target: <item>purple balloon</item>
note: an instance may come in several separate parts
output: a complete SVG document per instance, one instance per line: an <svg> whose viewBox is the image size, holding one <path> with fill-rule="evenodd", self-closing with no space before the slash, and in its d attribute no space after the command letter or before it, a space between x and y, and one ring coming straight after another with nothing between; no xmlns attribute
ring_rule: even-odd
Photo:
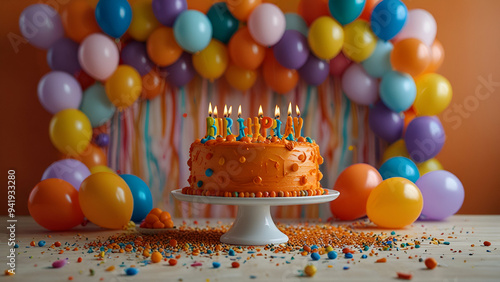
<svg viewBox="0 0 500 282"><path fill-rule="evenodd" d="M417 162L423 162L432 158L440 152L444 144L445 138L445 133L440 121L437 117L425 116L421 116L413 119L407 127L404 138L407 149L411 158Z"/></svg>
<svg viewBox="0 0 500 282"><path fill-rule="evenodd" d="M73 75L80 71L81 67L78 60L78 52L79 44L68 38L64 37L54 43L50 48L47 53L47 61L51 69L54 70L66 72Z"/></svg>
<svg viewBox="0 0 500 282"><path fill-rule="evenodd" d="M306 62L308 58L309 54L309 49L307 39L304 35L299 32L295 30L286 30L283 36L277 44L273 46L273 52L276 59L283 67L290 69L298 69L302 67Z"/></svg>
<svg viewBox="0 0 500 282"><path fill-rule="evenodd" d="M124 64L130 65L138 71L141 76L148 74L154 66L154 64L149 58L147 54L146 44L141 42L135 41L131 41L122 49L121 54L121 58Z"/></svg>
<svg viewBox="0 0 500 282"><path fill-rule="evenodd" d="M97 135L95 139L95 143L100 147L105 147L109 145L109 135L105 133L100 133L102 134Z"/></svg>
<svg viewBox="0 0 500 282"><path fill-rule="evenodd" d="M329 73L329 63L326 61L324 61L311 54L310 54L307 61L298 71L300 75L304 80L307 83L315 86L321 84L327 77Z"/></svg>
<svg viewBox="0 0 500 282"><path fill-rule="evenodd" d="M165 77L168 83L177 87L181 87L190 82L196 74L196 72L192 64L192 58L190 54L184 52L176 62L171 65L167 66L168 67L161 68L161 75Z"/></svg>
<svg viewBox="0 0 500 282"><path fill-rule="evenodd" d="M91 174L89 170L86 165L79 161L74 159L64 159L55 162L50 165L44 172L41 181L50 178L56 178L64 180L68 182L76 188L78 191L82 182L86 178Z"/></svg>
<svg viewBox="0 0 500 282"><path fill-rule="evenodd" d="M19 18L19 26L23 37L29 41L32 45L42 49L48 49L58 40L64 36L64 31L60 16L53 8L48 5L42 4L33 4L24 9Z"/></svg>
<svg viewBox="0 0 500 282"><path fill-rule="evenodd" d="M417 187L419 188L422 194L424 203L421 215L421 219L442 220L456 213L462 206L464 199L464 187L458 178L450 172L443 170L429 172L421 176L416 182Z"/></svg>
<svg viewBox="0 0 500 282"><path fill-rule="evenodd" d="M176 19L179 14L187 9L187 0L152 0L152 6L153 12L157 20L162 24L169 27L172 27Z"/></svg>
<svg viewBox="0 0 500 282"><path fill-rule="evenodd" d="M349 99L357 104L362 105L369 105L375 103L378 98L378 83L377 79L370 76L367 73L364 69L360 64L351 64L345 71L342 76L342 88L346 95Z"/></svg>
<svg viewBox="0 0 500 282"><path fill-rule="evenodd" d="M38 85L38 98L43 107L50 113L54 114L62 110L71 108L78 109L82 98L82 90L80 85L76 79L68 73L60 71L52 71L41 78L41 79Z"/></svg>
<svg viewBox="0 0 500 282"><path fill-rule="evenodd" d="M401 114L394 112L387 107L385 105L381 100L375 104L375 106L369 110L369 125L375 135L381 138L390 143L394 142L401 138L404 126L404 120L401 115Z"/></svg>

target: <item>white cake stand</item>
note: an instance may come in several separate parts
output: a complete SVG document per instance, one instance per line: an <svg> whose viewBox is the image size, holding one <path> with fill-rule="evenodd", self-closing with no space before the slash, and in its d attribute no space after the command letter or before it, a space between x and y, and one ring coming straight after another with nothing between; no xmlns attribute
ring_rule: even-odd
<svg viewBox="0 0 500 282"><path fill-rule="evenodd" d="M277 228L271 216L270 210L270 206L300 205L324 203L329 202L337 198L340 193L334 190L328 190L328 194L319 196L291 197L241 198L227 197L201 196L182 194L181 189L178 189L171 192L174 197L179 200L188 202L208 204L227 205L238 205L237 217L231 227L220 239L222 243L237 245L261 245L285 243L288 242L288 237Z"/></svg>

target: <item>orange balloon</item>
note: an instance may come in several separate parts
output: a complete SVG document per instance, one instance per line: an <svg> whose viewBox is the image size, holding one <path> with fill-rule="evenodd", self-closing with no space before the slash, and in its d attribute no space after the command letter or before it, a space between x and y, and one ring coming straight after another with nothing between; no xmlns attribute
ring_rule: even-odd
<svg viewBox="0 0 500 282"><path fill-rule="evenodd" d="M205 0L187 0L188 9L192 10L196 10L206 14L212 5L218 2L221 2L221 0L213 0L209 1Z"/></svg>
<svg viewBox="0 0 500 282"><path fill-rule="evenodd" d="M150 72L142 77L142 98L147 99L152 99L164 92L165 87L166 83L164 78L161 77L157 69L152 69Z"/></svg>
<svg viewBox="0 0 500 282"><path fill-rule="evenodd" d="M406 131L407 127L412 120L417 116L417 114L413 106L412 105L409 109L404 112L404 120L403 137Z"/></svg>
<svg viewBox="0 0 500 282"><path fill-rule="evenodd" d="M296 70L288 69L282 66L275 58L271 48L266 51L266 58L263 64L263 68L262 72L264 79L266 83L271 89L280 94L284 94L290 91L295 88L299 80L299 75Z"/></svg>
<svg viewBox="0 0 500 282"><path fill-rule="evenodd" d="M95 166L99 166L101 165L106 166L107 164L107 158L102 149L97 146L93 144L89 144L88 146L80 155L76 157L71 157L82 162L83 163L90 169Z"/></svg>
<svg viewBox="0 0 500 282"><path fill-rule="evenodd" d="M262 63L266 55L266 48L256 42L252 37L247 27L244 27L239 30L233 35L228 44L229 51L229 55L233 63L237 66L245 69L254 70L258 68Z"/></svg>
<svg viewBox="0 0 500 282"><path fill-rule="evenodd" d="M426 70L430 63L431 59L429 47L419 40L414 38L409 38L396 42L391 53L391 62L394 69L402 72L407 73L415 77L421 74Z"/></svg>
<svg viewBox="0 0 500 282"><path fill-rule="evenodd" d="M338 198L330 203L330 210L335 217L341 220L353 220L362 217L366 215L366 204L369 196L372 190L383 181L382 177L376 168L370 165L362 163L358 163L348 167L338 176L333 189L341 192Z"/></svg>
<svg viewBox="0 0 500 282"><path fill-rule="evenodd" d="M331 16L329 11L328 2L321 0L301 0L298 5L298 12L304 19L309 26L318 18L322 16Z"/></svg>
<svg viewBox="0 0 500 282"><path fill-rule="evenodd" d="M152 61L156 64L160 66L167 66L173 64L181 55L183 51L181 47L177 43L175 39L173 29L168 27L161 26L155 29L147 39L147 51L148 55Z"/></svg>
<svg viewBox="0 0 500 282"><path fill-rule="evenodd" d="M364 9L359 17L359 18L368 21L369 23L371 19L371 15L373 10L378 3L382 1L380 0L366 0Z"/></svg>
<svg viewBox="0 0 500 282"><path fill-rule="evenodd" d="M61 13L61 20L67 36L76 42L81 43L85 37L93 33L100 32L100 29L95 18L94 11L90 3L86 0L73 0L63 7Z"/></svg>
<svg viewBox="0 0 500 282"><path fill-rule="evenodd" d="M257 70L249 70L241 68L231 63L225 73L225 77L229 84L236 89L243 91L247 90L253 86L257 78Z"/></svg>
<svg viewBox="0 0 500 282"><path fill-rule="evenodd" d="M441 43L438 39L435 39L435 40L431 46L431 61L429 65L425 71L427 73L432 73L437 71L443 62L444 60L444 49Z"/></svg>
<svg viewBox="0 0 500 282"><path fill-rule="evenodd" d="M226 0L227 6L232 15L239 20L243 21L247 21L249 16L256 7L262 3L262 1L260 0Z"/></svg>
<svg viewBox="0 0 500 282"><path fill-rule="evenodd" d="M28 207L30 214L37 223L47 229L54 231L68 230L82 223L85 218L79 204L78 191L69 183L63 180L54 178L49 178L38 183L32 190L29 196L28 203Z"/></svg>

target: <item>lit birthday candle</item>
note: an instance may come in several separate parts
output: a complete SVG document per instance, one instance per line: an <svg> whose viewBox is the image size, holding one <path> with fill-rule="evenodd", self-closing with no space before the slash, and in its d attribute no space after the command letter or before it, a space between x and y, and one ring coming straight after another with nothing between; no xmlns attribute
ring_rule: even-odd
<svg viewBox="0 0 500 282"><path fill-rule="evenodd" d="M207 126L206 131L206 137L200 141L203 143L211 139L215 139L216 133L217 133L217 129L215 125L215 120L216 119L212 118L212 106L210 102L208 112L209 117L207 117L206 122Z"/></svg>
<svg viewBox="0 0 500 282"><path fill-rule="evenodd" d="M246 128L244 124L244 120L245 119L241 118L241 105L239 105L238 112L238 117L237 121L239 126L239 134L237 138L236 139L238 142L241 138L245 137L245 128Z"/></svg>
<svg viewBox="0 0 500 282"><path fill-rule="evenodd" d="M281 131L281 126L282 122L280 120L280 110L278 106L276 104L275 111L275 117L274 121L273 126L274 135L278 137L280 139L282 138Z"/></svg>
<svg viewBox="0 0 500 282"><path fill-rule="evenodd" d="M214 116L215 128L216 126L216 132L215 136L220 135L221 135L219 120L218 115L218 110L216 105L214 108L213 114Z"/></svg>
<svg viewBox="0 0 500 282"><path fill-rule="evenodd" d="M232 129L233 121L230 117L232 113L232 106L230 106L228 112L226 119L227 123L226 127L227 133L227 135L232 135Z"/></svg>
<svg viewBox="0 0 500 282"><path fill-rule="evenodd" d="M228 112L227 107L227 105L224 106L223 119L223 125L221 129L222 133L222 137L226 138L227 136L228 127L227 116Z"/></svg>
<svg viewBox="0 0 500 282"><path fill-rule="evenodd" d="M301 136L301 132L303 124L303 120L300 116L300 111L298 105L296 105L296 111L297 117L294 117L293 119L295 134L295 139L297 139Z"/></svg>
<svg viewBox="0 0 500 282"><path fill-rule="evenodd" d="M260 124L262 131L262 136L266 138L267 136L267 129L273 126L273 120L269 117L264 117L263 114L262 106L260 106L259 109L259 118Z"/></svg>
<svg viewBox="0 0 500 282"><path fill-rule="evenodd" d="M260 120L261 118L259 113L259 116L255 117L254 118L254 124L253 122L254 130L253 139L257 139L260 135ZM259 110L262 111L262 107L260 106Z"/></svg>
<svg viewBox="0 0 500 282"><path fill-rule="evenodd" d="M294 141L295 140L293 134L294 133L293 126L292 111L291 102L290 102L287 113L287 120L285 129L285 133L286 139L290 141Z"/></svg>

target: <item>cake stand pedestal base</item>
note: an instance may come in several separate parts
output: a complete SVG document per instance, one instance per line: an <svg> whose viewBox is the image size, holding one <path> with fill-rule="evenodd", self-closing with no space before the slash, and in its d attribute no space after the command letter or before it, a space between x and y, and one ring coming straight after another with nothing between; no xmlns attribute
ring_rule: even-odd
<svg viewBox="0 0 500 282"><path fill-rule="evenodd" d="M196 203L230 205L238 205L238 210L236 218L231 227L220 239L222 243L237 245L261 245L285 243L288 242L288 237L277 228L271 216L270 210L270 206L295 205L313 204L329 202L338 197L339 192L334 190L328 190L328 194L319 196L299 197L258 198L244 198L200 196L182 194L180 189L172 191L172 195L178 200Z"/></svg>

